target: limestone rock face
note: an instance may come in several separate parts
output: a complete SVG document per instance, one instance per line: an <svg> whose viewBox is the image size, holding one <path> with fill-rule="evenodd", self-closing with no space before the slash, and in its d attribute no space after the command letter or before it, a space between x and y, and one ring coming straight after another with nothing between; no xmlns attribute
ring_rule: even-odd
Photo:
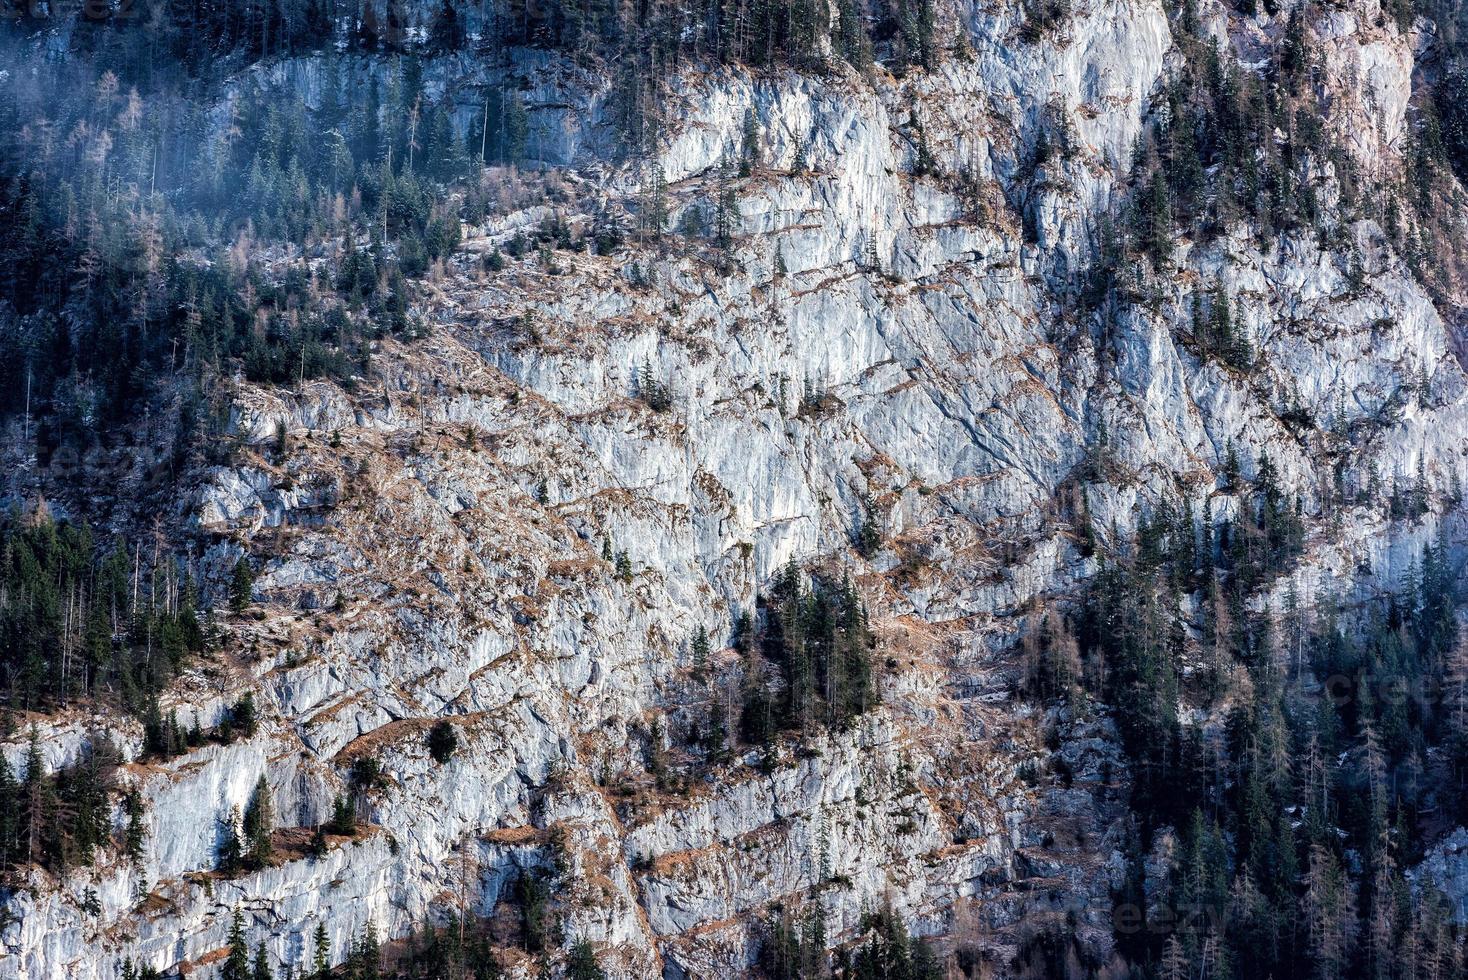
<svg viewBox="0 0 1468 980"><path fill-rule="evenodd" d="M253 690L263 718L253 737L124 767L146 802L147 853L16 892L0 940L0 978L111 980L124 955L161 969L210 961L238 907L280 963L305 963L315 924L325 922L337 957L370 921L387 938L460 906L488 914L528 868L553 873L565 940L590 939L615 977L730 977L749 967L772 903L816 905L833 942L852 934L863 911L889 901L920 934L970 933L1002 949L1022 917L1073 912L1083 941L1103 956L1111 940L1109 889L1119 878L1126 770L1105 712L1044 714L1016 698L1014 643L1031 600L1070 595L1094 570L1060 501L1104 430L1110 464L1084 501L1097 535L1123 534L1159 501L1183 492L1225 517L1238 505L1217 477L1232 446L1247 475L1268 455L1315 531L1304 563L1276 588L1309 597L1396 586L1426 542L1464 529L1445 502L1468 474L1468 382L1439 309L1372 220L1350 222L1325 247L1311 234L1264 247L1246 226L1210 243L1178 241L1174 268L1150 282L1154 297L1096 328L1065 306L1068 283L1094 260L1096 219L1113 202L1174 50L1167 15L1155 0L1082 0L1059 35L1021 41L1022 5L1009 1L942 8L969 48L908 77L719 70L669 78L671 113L658 163L674 228L709 224L722 187L738 192L731 248L674 248L636 237L616 256L564 253L485 274L481 257L547 217L539 204L488 218L419 299L427 340L379 345L372 375L350 389L319 381L280 391L239 385L232 414L242 461L204 472L178 519L217 542L200 563L220 578L245 549L262 558L254 615L228 620L231 655L198 670L163 705L184 723L214 724L240 695ZM845 730L699 768L686 786L657 787L647 772L725 692L691 677L690 637L703 625L723 648L737 615L790 559L857 583L877 630L883 704ZM1323 41L1334 129L1365 173L1396 173L1416 46L1366 2L1326 11L1311 28ZM630 207L653 177L610 154L606 80L527 53L514 64L531 94L533 146L589 200ZM265 775L283 828L315 827L364 757L382 764L355 837L235 879L212 874L222 821ZM1258 354L1248 374L1199 357L1182 343L1193 293L1220 285ZM1320 497L1338 459L1349 489L1423 478L1435 507L1412 527L1360 505L1319 531ZM47 766L61 765L103 729L136 761L141 729L125 718L59 717L42 726ZM1234 21L1212 0L1199 6L1207 28L1246 54L1276 44L1280 23ZM1072 152L1022 173L1039 133L1069 132ZM739 153L747 116L756 122L760 154L748 178L720 174ZM446 764L430 758L425 735L438 718L454 725L460 747ZM429 63L430 86L485 77L468 58ZM267 69L312 93L320 64L304 57ZM670 386L672 407L659 413L636 397L639 372ZM869 560L852 549L854 530L870 512L885 542ZM603 558L603 543L628 557L630 576ZM981 192L979 208L956 188L961 173ZM939 175L916 175L920 145ZM19 765L20 736L0 748Z"/></svg>

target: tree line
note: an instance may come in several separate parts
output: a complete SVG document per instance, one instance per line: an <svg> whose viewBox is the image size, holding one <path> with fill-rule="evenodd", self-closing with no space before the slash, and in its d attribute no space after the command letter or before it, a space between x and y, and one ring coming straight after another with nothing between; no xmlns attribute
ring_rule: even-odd
<svg viewBox="0 0 1468 980"><path fill-rule="evenodd" d="M1424 4L1443 34L1435 80L1413 104L1402 140L1400 178L1369 184L1328 126L1329 94L1319 80L1323 64L1310 29L1311 8L1297 6L1282 14L1283 30L1263 65L1245 67L1205 29L1195 0L1183 0L1170 8L1178 68L1169 74L1146 129L1127 162L1124 203L1098 218L1094 228L1095 259L1076 284L1081 307L1099 310L1109 296L1133 301L1150 293L1136 257L1158 270L1171 267L1176 239L1184 234L1206 245L1244 221L1265 248L1282 235L1312 236L1321 246L1355 254L1345 229L1358 217L1374 217L1425 284L1437 289L1443 281L1442 266L1430 257L1457 254L1451 216L1439 203L1455 196L1450 176L1465 174L1465 78L1460 11L1451 5ZM1075 141L1066 122L1051 117L1036 138L1028 167L1071 153ZM1412 2L1390 4L1396 25L1412 24ZM1325 172L1333 174L1339 198L1329 206L1322 194Z"/></svg>
<svg viewBox="0 0 1468 980"><path fill-rule="evenodd" d="M359 103L335 60L328 63L319 105L309 109L295 91L248 79L223 105L224 123L211 119L193 91L130 85L123 75L77 57L41 60L15 78L0 120L0 336L13 353L0 363L0 415L28 418L43 464L59 446L90 447L146 404L176 419L179 465L205 451L220 410L210 381L240 367L250 380L282 384L325 375L349 380L367 369L369 344L389 332L408 332L407 281L457 245L458 212L437 200L432 188L469 172L470 150L452 123L448 104L425 96L420 63L405 58L384 82L374 72ZM298 261L267 275L254 256L267 241L306 244L341 241L326 265ZM473 139L474 152L504 153Z"/></svg>
<svg viewBox="0 0 1468 980"><path fill-rule="evenodd" d="M757 602L758 619L743 613L736 625L735 647L740 653L743 683L739 735L750 744L767 744L782 731L810 732L843 725L875 706L880 700L872 659L875 646L865 606L849 577L838 583L816 579L809 584L793 558Z"/></svg>
<svg viewBox="0 0 1468 980"><path fill-rule="evenodd" d="M128 542L120 537L107 544L97 542L87 525L53 520L42 505L29 514L14 508L0 517L0 672L4 705L10 709L48 709L85 696L111 696L139 713L206 643L206 627L199 615L195 584L159 543Z"/></svg>
<svg viewBox="0 0 1468 980"><path fill-rule="evenodd" d="M1261 608L1246 601L1291 565L1298 551L1297 516L1262 465L1250 509L1229 533L1175 505L1144 522L1126 549L1106 557L1082 607L1070 616L1052 608L1036 619L1026 640L1027 688L1035 698L1064 702L1081 713L1109 704L1129 763L1131 809L1127 873L1114 902L1141 917L1116 933L1117 946L1127 962L1150 977L1311 976L1336 978L1448 976L1463 968L1459 935L1442 897L1432 887L1410 888L1405 871L1423 855L1430 819L1460 822L1468 815L1468 655L1458 641L1453 573L1445 546L1428 546L1399 593L1350 613L1326 597L1313 612L1292 592L1281 608ZM1161 833L1175 833L1178 848L1157 881L1145 860ZM1057 975L1090 975L1104 964L1074 964ZM1149 925L1147 916L1160 909L1171 918Z"/></svg>
<svg viewBox="0 0 1468 980"><path fill-rule="evenodd" d="M115 848L133 862L141 858L144 844L143 803L134 789L122 794L122 809L125 821L122 833L114 833L112 814L121 754L106 736L92 733L75 761L48 774L44 763L38 730L32 725L21 773L17 774L0 754L0 892L16 884L27 867L39 866L59 875L73 868L90 866L101 852Z"/></svg>

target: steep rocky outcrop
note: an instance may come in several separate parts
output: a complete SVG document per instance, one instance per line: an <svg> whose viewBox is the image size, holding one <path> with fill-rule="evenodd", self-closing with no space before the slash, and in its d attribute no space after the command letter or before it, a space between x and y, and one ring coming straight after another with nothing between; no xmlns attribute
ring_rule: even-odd
<svg viewBox="0 0 1468 980"><path fill-rule="evenodd" d="M1079 3L1061 32L1027 43L1019 3L946 9L944 26L970 46L907 78L722 69L669 79L669 129L658 157L673 227L707 222L723 187L738 192L731 248L668 246L635 235L617 256L559 252L487 273L482 258L545 217L538 205L491 216L422 292L426 341L381 343L371 378L277 390L239 384L232 423L244 445L238 464L207 471L178 517L214 545L200 561L220 579L245 548L263 558L254 614L229 619L227 653L200 667L163 706L207 727L246 690L255 690L264 718L252 738L124 767L146 802L146 856L51 880L41 872L9 902L0 977L112 978L123 955L160 967L212 962L238 906L281 963L302 963L318 921L340 953L369 921L391 938L446 908L491 913L526 868L555 869L565 937L591 939L613 976L717 977L746 969L771 902L817 904L833 942L851 933L863 911L889 902L919 931L1007 949L1019 920L1071 915L1085 945L1103 959L1111 941L1110 888L1119 882L1125 767L1104 709L1041 711L1016 697L1014 640L1037 599L1071 596L1096 565L1079 549L1075 481L1106 432L1106 476L1085 484L1083 513L1103 540L1122 534L1163 497L1207 498L1220 517L1238 505L1219 475L1231 446L1249 475L1267 453L1311 527L1305 559L1273 588L1310 598L1395 587L1426 541L1463 531L1446 502L1467 475L1468 387L1443 311L1371 218L1351 215L1327 244L1306 233L1265 246L1243 225L1212 242L1178 241L1175 268L1150 280L1151 300L1108 313L1104 330L1067 300L1073 277L1095 261L1097 217L1113 207L1175 47L1167 13L1151 0ZM647 769L720 691L693 678L689 639L700 625L724 642L735 616L788 560L855 578L879 636L883 705L844 730L692 770L687 786L659 787ZM1396 173L1420 36L1396 30L1370 1L1316 18L1333 99L1329 124L1365 174ZM570 220L639 206L653 171L608 155L606 81L528 53L514 68L529 84L534 146L565 182ZM265 774L283 827L310 828L325 820L356 759L373 757L388 775L368 793L361 829L313 858L284 830L279 865L234 878L213 873L219 822ZM1184 342L1192 295L1222 286L1259 355L1249 373L1200 356ZM1337 467L1347 488L1424 476L1434 508L1412 525L1362 503L1323 521L1322 495ZM1284 15L1244 19L1214 2L1198 5L1204 28L1249 60L1277 43ZM43 722L47 765L63 763L101 725L138 760L141 730L129 720L61 717ZM719 174L740 149L748 116L759 130L760 157L747 178ZM424 734L439 717L455 726L460 748L446 764L430 759ZM1024 173L1039 132L1068 130L1073 150ZM428 67L430 85L479 78L482 66L447 58ZM671 387L667 412L634 397L640 370ZM851 546L870 507L885 539L869 560ZM310 90L317 60L305 57L268 69ZM604 538L630 559L630 576L602 558ZM1339 192L1326 170L1318 191L1328 203ZM18 764L21 736L2 748Z"/></svg>

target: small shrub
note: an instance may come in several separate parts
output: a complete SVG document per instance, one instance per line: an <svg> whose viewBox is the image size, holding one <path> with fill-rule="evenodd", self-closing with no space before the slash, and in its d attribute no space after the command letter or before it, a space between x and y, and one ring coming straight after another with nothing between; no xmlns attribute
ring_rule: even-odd
<svg viewBox="0 0 1468 980"><path fill-rule="evenodd" d="M446 720L441 720L432 727L428 736L428 749L431 756L437 763L444 764L448 762L458 748L458 737L453 725Z"/></svg>

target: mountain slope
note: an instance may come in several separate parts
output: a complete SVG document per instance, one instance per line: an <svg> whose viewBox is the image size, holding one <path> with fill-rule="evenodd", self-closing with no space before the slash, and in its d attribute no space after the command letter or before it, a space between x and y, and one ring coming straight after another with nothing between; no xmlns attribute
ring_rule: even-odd
<svg viewBox="0 0 1468 980"><path fill-rule="evenodd" d="M121 783L141 791L146 844L137 862L114 853L58 879L36 868L8 899L6 977L113 977L123 955L162 969L222 961L236 908L276 964L306 965L319 922L339 960L368 925L395 940L429 917L527 906L523 882L543 874L559 934L550 961L584 938L611 976L713 977L759 969L775 904L816 910L831 946L861 936L866 912L889 905L913 931L1016 975L1035 966L1034 936L1069 929L1087 966L1133 955L1115 921L1136 851L1135 756L1100 683L1078 696L1038 698L1033 667L1047 612L1079 620L1088 579L1137 554L1132 534L1171 508L1188 508L1187 529L1250 524L1256 496L1280 486L1299 541L1270 553L1239 608L1278 622L1330 599L1350 608L1406 587L1427 546L1442 540L1457 559L1468 393L1455 345L1456 263L1443 235L1423 262L1422 229L1462 227L1457 203L1415 212L1379 190L1406 174L1414 74L1433 41L1427 20L1404 31L1373 4L1247 17L1210 2L1179 12L1131 0L1075 7L1050 30L1019 6L940 8L934 36L962 38L927 70L686 67L664 79L659 140L644 160L614 150L615 77L524 48L501 70L464 53L424 59L425 90L453 93L466 140L485 71L521 77L530 151L547 170L493 168L478 179L492 206L463 225L461 245L414 283L409 317L422 338L379 337L362 376L275 384L226 378L234 455L190 470L173 515L218 596L242 555L257 568L250 598L222 620L226 639L161 696L162 713L211 729L250 691L260 715L252 733L163 758L147 754L137 719L75 708L34 717L51 767L76 757L99 723L122 745ZM1219 150L1192 211L1165 167L1178 158L1174 80L1202 75L1204 47L1226 41L1245 72L1284 63L1296 29L1319 69L1304 96L1325 107L1312 137L1298 104L1282 97L1283 191L1256 215L1218 190L1229 151ZM792 561L820 595L858 594L842 637L871 634L877 697L846 713L828 691L791 708L784 737L749 738L751 674L767 669L778 698L793 669L740 635L740 613L766 627ZM1209 702L1190 687L1207 671L1210 596L1191 588L1178 601L1180 705L1200 731L1218 733L1247 681ZM276 858L261 870L219 874L220 825L264 777L276 812ZM337 269L345 246L334 238L304 250L260 248L247 259L272 280L300 262ZM299 54L254 69L315 103L328 56ZM357 827L306 853L338 796L356 795ZM349 92L399 71L388 57L346 56ZM434 759L427 735L442 718L457 736L446 762ZM25 767L25 727L3 746L17 772ZM536 975L530 956L504 953L515 975ZM1160 193L1169 227L1146 209Z"/></svg>

